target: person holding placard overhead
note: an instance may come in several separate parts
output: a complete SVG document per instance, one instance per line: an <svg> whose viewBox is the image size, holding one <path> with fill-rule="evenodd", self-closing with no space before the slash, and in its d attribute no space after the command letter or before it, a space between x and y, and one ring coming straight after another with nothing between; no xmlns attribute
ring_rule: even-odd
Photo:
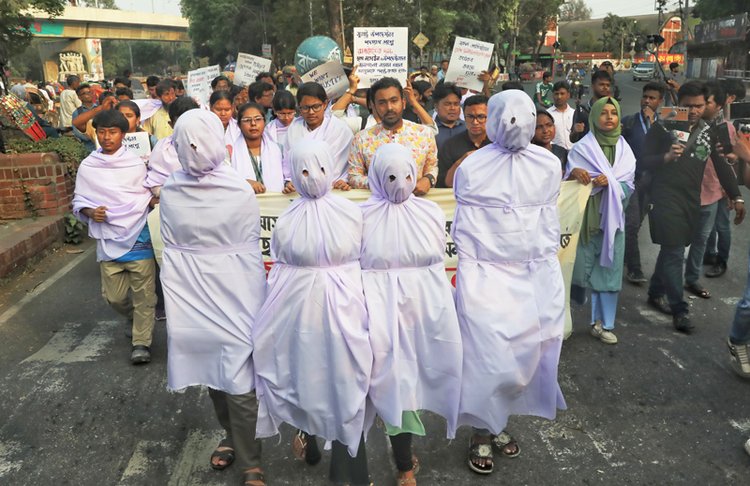
<svg viewBox="0 0 750 486"><path fill-rule="evenodd" d="M347 124L338 118L330 114L327 109L329 101L323 86L315 82L308 82L300 85L296 96L301 116L293 121L288 127L286 143L284 148L286 154L298 144L305 140L322 140L328 144L333 158L331 168L333 175L334 188L348 190L349 186L346 181L347 163L353 135ZM294 192L294 184L288 181L284 192ZM285 165L289 165L288 155L285 155Z"/></svg>
<svg viewBox="0 0 750 486"><path fill-rule="evenodd" d="M237 111L237 120L242 134L234 141L231 159L231 164L245 180L249 182L256 194L268 192L282 193L284 186L284 176L282 168L282 153L279 146L263 136L265 125L264 111L261 105L252 102L242 105Z"/></svg>

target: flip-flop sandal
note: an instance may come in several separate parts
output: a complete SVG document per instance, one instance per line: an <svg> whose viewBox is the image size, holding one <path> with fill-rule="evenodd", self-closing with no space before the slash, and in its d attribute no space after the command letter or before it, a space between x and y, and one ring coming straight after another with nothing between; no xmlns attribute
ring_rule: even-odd
<svg viewBox="0 0 750 486"><path fill-rule="evenodd" d="M697 284L693 284L689 285L685 285L685 289L691 293L701 298L705 299L709 299L711 296L709 291Z"/></svg>
<svg viewBox="0 0 750 486"><path fill-rule="evenodd" d="M413 465L412 470L414 475L418 474L420 470L420 463L418 458L416 455L412 455L412 463Z"/></svg>
<svg viewBox="0 0 750 486"><path fill-rule="evenodd" d="M467 461L470 469L476 473L485 475L493 472L493 453L491 444L480 444L472 442L470 443L469 456ZM485 466L480 466L474 462L479 459L485 459ZM489 459L489 464L487 464L487 459Z"/></svg>
<svg viewBox="0 0 750 486"><path fill-rule="evenodd" d="M210 465L215 470L224 470L232 464L235 458L234 450L227 439L222 439L210 457ZM224 464L218 464L214 463L215 458L220 461L224 461ZM228 448L222 451L217 450L220 448Z"/></svg>
<svg viewBox="0 0 750 486"><path fill-rule="evenodd" d="M505 457L510 458L514 458L519 456L521 451L520 447L515 439L508 432L504 431L492 438L492 445ZM515 448L515 452L508 452L508 447Z"/></svg>

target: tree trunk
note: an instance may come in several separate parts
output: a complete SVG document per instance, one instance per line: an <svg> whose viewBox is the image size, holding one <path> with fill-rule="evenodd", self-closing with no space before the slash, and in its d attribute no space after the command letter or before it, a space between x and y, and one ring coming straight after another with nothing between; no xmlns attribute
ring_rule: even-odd
<svg viewBox="0 0 750 486"><path fill-rule="evenodd" d="M340 46L342 50L342 55L345 47L341 22L342 14L340 0L326 0L326 8L328 17L329 29L332 37Z"/></svg>

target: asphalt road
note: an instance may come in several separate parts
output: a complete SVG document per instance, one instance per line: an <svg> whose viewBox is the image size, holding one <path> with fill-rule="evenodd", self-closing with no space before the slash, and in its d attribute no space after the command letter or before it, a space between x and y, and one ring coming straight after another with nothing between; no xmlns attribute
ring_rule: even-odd
<svg viewBox="0 0 750 486"><path fill-rule="evenodd" d="M559 379L569 407L554 422L526 417L512 418L508 428L519 440L523 453L515 459L496 458L495 474L483 478L469 471L465 464L470 431L463 429L455 441L442 439L443 423L433 415L424 419L431 436L415 439L415 451L422 461L419 485L570 485L581 484L638 485L749 485L750 459L741 447L750 434L750 383L737 378L730 370L725 342L733 311L747 276L748 222L735 229L729 272L721 279L702 281L714 296L710 300L688 299L697 329L691 337L674 332L670 320L645 306L645 288L625 284L620 301L616 333L620 341L616 346L606 346L588 335L589 307L574 308L574 335L564 343ZM129 364L129 342L124 335L125 324L101 299L98 268L90 245L81 256L61 252L40 262L35 271L6 284L0 291L5 304L0 310L0 485L212 485L237 484L236 471L215 472L209 468L208 457L221 436L206 390L193 389L181 395L166 392L166 339L164 323L157 323L152 364L138 368ZM264 465L269 485L327 485L328 452L319 466L311 467L291 460L289 446L291 432L287 427L279 439L264 440ZM376 485L395 485L395 469L382 429L372 429L367 446L371 476ZM620 81L627 113L635 111L642 83ZM652 270L657 252L644 229L641 240L645 272Z"/></svg>

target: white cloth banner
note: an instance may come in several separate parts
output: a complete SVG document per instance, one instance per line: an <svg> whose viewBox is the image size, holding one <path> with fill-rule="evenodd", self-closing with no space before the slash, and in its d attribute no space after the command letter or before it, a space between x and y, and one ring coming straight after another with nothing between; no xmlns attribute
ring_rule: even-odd
<svg viewBox="0 0 750 486"><path fill-rule="evenodd" d="M573 266L575 259L579 231L583 216L583 212L591 190L591 185L584 186L575 181L564 181L561 186L558 205L561 233L561 245L558 255L561 264L566 287L566 297L569 297ZM291 201L299 197L296 193L288 195L267 193L256 195L260 208L261 237L260 242L265 267L268 272L273 264L270 254L270 245L272 233L278 216L284 211ZM455 287L456 270L458 261L457 250L450 236L450 232L455 209L455 201L452 189L432 189L426 198L437 203L444 212L446 219L446 244L444 257L445 269L448 278ZM161 263L161 255L163 248L160 231L158 205L149 215L148 222L157 262ZM336 191L336 193L357 203L366 201L370 195L370 190L353 190L348 192ZM566 336L570 325L570 311L568 306L566 316Z"/></svg>
<svg viewBox="0 0 750 486"><path fill-rule="evenodd" d="M272 60L240 52L237 57L234 78L234 84L241 86L247 86L255 82L255 78L259 73L270 71Z"/></svg>
<svg viewBox="0 0 750 486"><path fill-rule="evenodd" d="M408 28L404 27L355 27L353 32L354 40L354 50L353 55L354 65L358 66L357 73L360 79L359 88L365 88L369 87L376 81L384 77L392 77L398 79L405 87L408 73L408 56L409 50Z"/></svg>
<svg viewBox="0 0 750 486"><path fill-rule="evenodd" d="M486 71L489 66L494 48L494 44L467 38L456 36L450 59L449 67L445 77L445 82L454 82L457 86L477 91L481 91L483 87L483 83L478 78L482 71Z"/></svg>

